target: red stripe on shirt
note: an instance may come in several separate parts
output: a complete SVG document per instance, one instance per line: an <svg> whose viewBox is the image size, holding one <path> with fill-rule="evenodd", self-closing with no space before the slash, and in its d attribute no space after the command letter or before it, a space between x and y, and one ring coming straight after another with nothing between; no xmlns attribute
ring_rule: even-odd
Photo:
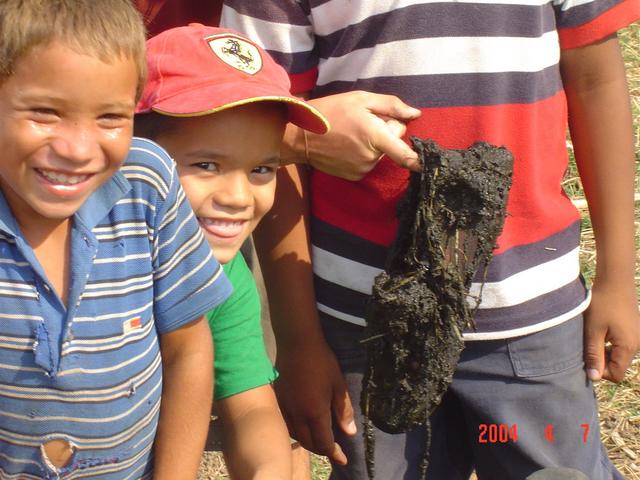
<svg viewBox="0 0 640 480"><path fill-rule="evenodd" d="M315 86L318 75L318 70L316 66L313 69L303 72L295 74L289 74L290 79L291 83L291 94L298 94L311 91Z"/></svg>
<svg viewBox="0 0 640 480"><path fill-rule="evenodd" d="M506 146L516 157L513 185L509 197L508 217L502 234L498 241L498 252L516 246L538 241L564 229L579 218L579 214L559 186L568 163L564 133L566 129L566 105L564 93L560 92L551 98L532 104L514 104L479 107L460 107L424 109L421 118L410 123L408 127L408 136L420 131L447 148L466 148L476 141L482 140L498 146ZM312 178L312 212L317 218L376 244L389 245L395 237L397 222L395 218L396 205L407 187L408 173L386 158L360 182L350 182L315 171Z"/></svg>
<svg viewBox="0 0 640 480"><path fill-rule="evenodd" d="M614 32L636 21L640 18L640 0L631 0L626 2L619 4L589 22L577 27L562 29L559 30L559 35L561 47L565 49L581 47L602 39Z"/></svg>

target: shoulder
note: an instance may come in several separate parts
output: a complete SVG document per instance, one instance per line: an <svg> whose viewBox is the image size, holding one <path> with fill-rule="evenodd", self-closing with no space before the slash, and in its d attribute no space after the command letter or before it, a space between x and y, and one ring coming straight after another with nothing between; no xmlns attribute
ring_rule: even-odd
<svg viewBox="0 0 640 480"><path fill-rule="evenodd" d="M621 29L628 26L640 18L640 3L636 0L586 0L582 1L568 0L557 0L553 2L555 8L557 27L560 39L560 44L563 49L568 49L586 46L601 40Z"/></svg>
<svg viewBox="0 0 640 480"><path fill-rule="evenodd" d="M176 178L174 162L166 151L158 144L150 140L138 137L134 137L132 141L128 155L121 169L122 173L125 177L132 185L139 184L155 187L164 199Z"/></svg>

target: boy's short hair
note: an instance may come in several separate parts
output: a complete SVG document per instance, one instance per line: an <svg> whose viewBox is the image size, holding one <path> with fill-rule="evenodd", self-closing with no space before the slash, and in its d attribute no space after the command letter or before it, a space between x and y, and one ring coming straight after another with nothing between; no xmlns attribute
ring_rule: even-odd
<svg viewBox="0 0 640 480"><path fill-rule="evenodd" d="M136 100L141 94L146 77L145 43L146 33L142 17L129 0L1 0L0 8L0 83L13 74L16 63L33 49L39 46L44 46L54 41L60 41L68 47L83 53L90 53L105 62L117 57L125 57L133 60L137 68L139 80Z"/></svg>

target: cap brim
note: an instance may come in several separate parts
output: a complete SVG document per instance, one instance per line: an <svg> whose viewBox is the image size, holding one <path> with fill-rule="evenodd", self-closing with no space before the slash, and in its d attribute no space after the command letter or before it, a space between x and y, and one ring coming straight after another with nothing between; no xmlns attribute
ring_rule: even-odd
<svg viewBox="0 0 640 480"><path fill-rule="evenodd" d="M314 133L321 134L327 133L330 128L329 122L318 110L308 103L287 93L279 95L274 93L274 88L266 90L255 84L251 92L247 92L246 87L242 93L237 85L217 85L206 87L200 86L189 91L157 102L150 109L167 116L182 117L191 117L207 115L240 106L259 102L270 101L285 103L289 109L288 121L299 127Z"/></svg>

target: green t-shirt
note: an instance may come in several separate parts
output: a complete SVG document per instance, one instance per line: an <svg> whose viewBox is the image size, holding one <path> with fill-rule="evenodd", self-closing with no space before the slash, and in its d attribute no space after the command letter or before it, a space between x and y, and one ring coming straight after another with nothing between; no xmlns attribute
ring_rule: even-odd
<svg viewBox="0 0 640 480"><path fill-rule="evenodd" d="M206 316L213 334L215 351L215 399L219 400L259 386L272 383L277 377L277 373L267 355L263 337L260 300L253 276L240 252L231 261L223 266L225 272L234 289L233 294L222 304L207 313Z"/></svg>

